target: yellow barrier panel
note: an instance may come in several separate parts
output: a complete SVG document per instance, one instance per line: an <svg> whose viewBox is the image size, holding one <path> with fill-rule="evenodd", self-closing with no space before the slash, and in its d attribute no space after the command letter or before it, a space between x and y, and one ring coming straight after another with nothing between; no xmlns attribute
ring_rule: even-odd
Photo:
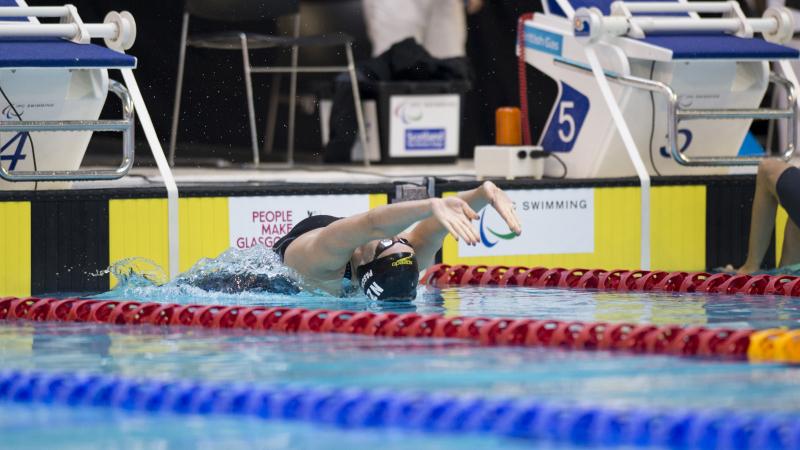
<svg viewBox="0 0 800 450"><path fill-rule="evenodd" d="M30 295L31 291L31 206L30 202L0 202L0 233L5 239L0 240L0 252L3 256L0 260L0 296L12 296L25 297Z"/></svg>
<svg viewBox="0 0 800 450"><path fill-rule="evenodd" d="M788 215L783 207L779 206L776 213L775 226L775 266L780 268L780 262L782 254L783 244L785 229L788 219Z"/></svg>
<svg viewBox="0 0 800 450"><path fill-rule="evenodd" d="M654 187L651 192L651 255L652 253L651 266L652 270L677 271L691 271L706 270L706 186L689 186L662 186Z"/></svg>
<svg viewBox="0 0 800 450"><path fill-rule="evenodd" d="M168 236L167 199L121 199L109 201L109 262L112 264L126 258L139 257L149 259L165 270L168 266L169 251L168 246ZM112 274L109 285L113 288L117 282L116 278Z"/></svg>
<svg viewBox="0 0 800 450"><path fill-rule="evenodd" d="M229 248L229 220L228 197L197 197L195 198L182 198L179 203L180 227L180 271L184 272L190 268L202 258L215 258Z"/></svg>
<svg viewBox="0 0 800 450"><path fill-rule="evenodd" d="M388 204L388 194L369 194L369 208L372 209L384 205Z"/></svg>
<svg viewBox="0 0 800 450"><path fill-rule="evenodd" d="M640 261L640 187L596 187L594 191L594 251L590 253L561 254L517 255L471 257L459 257L457 242L450 235L445 239L443 250L443 262L448 264L489 265L510 265L555 267L616 268L638 268ZM651 194L653 215L650 228L652 248L652 268L658 270L701 270L705 267L706 217L706 187L701 185L684 186L659 186L652 189ZM456 194L449 191L444 197ZM526 236L523 230L522 240Z"/></svg>

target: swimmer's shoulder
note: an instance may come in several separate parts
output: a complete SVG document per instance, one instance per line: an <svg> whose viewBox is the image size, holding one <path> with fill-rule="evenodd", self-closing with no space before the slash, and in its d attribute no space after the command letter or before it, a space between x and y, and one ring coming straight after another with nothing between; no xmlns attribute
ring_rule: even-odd
<svg viewBox="0 0 800 450"><path fill-rule="evenodd" d="M340 280L345 269L346 263L334 269L328 269L316 264L315 255L319 251L317 241L322 233L324 228L318 228L307 232L299 236L288 246L284 255L284 264L306 277L322 281L326 283ZM321 288L327 292L331 289Z"/></svg>

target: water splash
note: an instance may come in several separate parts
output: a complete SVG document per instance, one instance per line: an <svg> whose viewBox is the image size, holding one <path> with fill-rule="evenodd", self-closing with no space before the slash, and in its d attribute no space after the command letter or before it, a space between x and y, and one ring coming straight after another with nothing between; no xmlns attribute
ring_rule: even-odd
<svg viewBox="0 0 800 450"><path fill-rule="evenodd" d="M800 264L792 264L794 265L789 265L769 270L758 272L756 273L762 273L772 275L787 275L800 276Z"/></svg>
<svg viewBox="0 0 800 450"><path fill-rule="evenodd" d="M344 297L332 296L323 292L304 289L300 275L283 264L275 253L267 247L256 246L245 250L230 248L215 259L202 259L190 269L170 282L166 271L153 261L140 257L124 259L115 263L101 274L112 274L119 281L112 291L88 297L96 299L126 299L167 303L190 304L209 304L255 306L284 306L314 309L330 309L365 310L379 312L411 312L428 309L427 303L438 304L440 299L426 300L425 288L420 285L417 303L372 301L359 291L349 288L351 295Z"/></svg>
<svg viewBox="0 0 800 450"><path fill-rule="evenodd" d="M272 250L262 246L256 246L249 249L242 250L230 248L215 259L204 258L197 262L194 266L171 282L165 271L157 264L149 259L137 257L124 259L113 264L105 272L117 277L118 283L113 290L93 297L94 298L128 298L186 303L190 301L200 303L262 304L265 300L286 302L302 291L300 276L281 262L279 258ZM319 295L312 292L305 292L306 295Z"/></svg>
<svg viewBox="0 0 800 450"><path fill-rule="evenodd" d="M105 270L92 274L95 276L100 276L109 274L115 276L120 285L135 286L156 286L165 284L170 280L165 271L156 263L149 259L140 257L124 258L114 263Z"/></svg>
<svg viewBox="0 0 800 450"><path fill-rule="evenodd" d="M226 293L257 292L262 292L292 294L300 291L300 277L296 272L284 265L276 253L264 246L255 246L248 249L242 250L230 248L215 259L204 258L199 261L190 269L176 278L173 283L177 285L185 285L197 287L207 291Z"/></svg>

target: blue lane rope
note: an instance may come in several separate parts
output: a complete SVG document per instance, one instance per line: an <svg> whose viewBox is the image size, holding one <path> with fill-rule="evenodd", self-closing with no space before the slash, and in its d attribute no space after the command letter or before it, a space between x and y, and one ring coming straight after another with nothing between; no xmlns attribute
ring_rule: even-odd
<svg viewBox="0 0 800 450"><path fill-rule="evenodd" d="M664 411L594 407L509 398L462 397L447 394L407 393L383 390L286 386L262 386L184 381L163 381L99 375L13 371L0 371L0 402L59 404L77 407L101 407L151 413L248 415L266 419L316 422L346 429L366 429L395 428L444 433L486 433L507 437L580 445L663 447L681 449L735 450L748 449L769 450L800 449L800 419L797 415L746 413L731 411Z"/></svg>

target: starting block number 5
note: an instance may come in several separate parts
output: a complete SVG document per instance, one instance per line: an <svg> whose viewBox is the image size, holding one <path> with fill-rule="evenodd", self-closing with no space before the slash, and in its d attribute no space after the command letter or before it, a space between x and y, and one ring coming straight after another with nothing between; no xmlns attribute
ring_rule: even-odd
<svg viewBox="0 0 800 450"><path fill-rule="evenodd" d="M561 83L561 94L556 104L542 139L541 144L547 151L568 152L572 150L589 110L589 98L565 83Z"/></svg>
<svg viewBox="0 0 800 450"><path fill-rule="evenodd" d="M561 101L559 105L558 121L560 125L558 129L558 136L561 141L565 143L571 143L575 137L575 119L567 111L575 107L574 101ZM564 131L563 125L566 125L567 132Z"/></svg>

